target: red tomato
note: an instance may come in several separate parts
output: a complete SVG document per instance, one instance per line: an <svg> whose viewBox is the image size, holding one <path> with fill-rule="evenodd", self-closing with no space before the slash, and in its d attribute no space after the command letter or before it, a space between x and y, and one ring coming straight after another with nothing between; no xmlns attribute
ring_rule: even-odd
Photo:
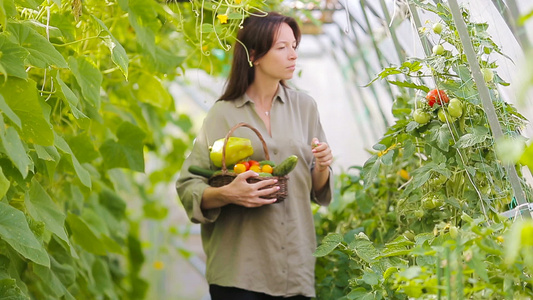
<svg viewBox="0 0 533 300"><path fill-rule="evenodd" d="M248 161L250 166L250 167L255 166L253 165L260 166L259 162L254 160L250 160Z"/></svg>
<svg viewBox="0 0 533 300"><path fill-rule="evenodd" d="M429 91L427 95L426 96L427 101L428 99L428 103L432 108L435 103L436 103L440 105L443 105L443 103L448 103L449 99L447 95L444 91L445 90L432 89L434 90Z"/></svg>
<svg viewBox="0 0 533 300"><path fill-rule="evenodd" d="M250 163L247 161L243 161L239 162L239 164L243 164L244 165L246 170L249 170L250 166Z"/></svg>

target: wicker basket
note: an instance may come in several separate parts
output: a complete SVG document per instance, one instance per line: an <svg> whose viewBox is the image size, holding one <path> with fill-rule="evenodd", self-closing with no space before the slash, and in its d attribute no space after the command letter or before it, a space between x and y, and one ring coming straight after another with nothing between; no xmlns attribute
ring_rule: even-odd
<svg viewBox="0 0 533 300"><path fill-rule="evenodd" d="M226 146L229 138L238 127L247 127L254 131L260 140L262 144L266 160L270 160L268 149L266 143L258 130L250 125L242 122L233 127L226 135L222 151L222 169L220 174L214 175L208 180L209 185L215 187L220 187L231 183L237 175L233 173L228 172L225 159ZM262 189L274 186L280 186L279 190L266 196L261 196L261 198L268 199L277 198L276 203L284 201L288 193L287 186L288 176L258 177L251 177L247 179L247 183L255 183L264 180L273 179L273 178L278 180L276 184L267 186Z"/></svg>

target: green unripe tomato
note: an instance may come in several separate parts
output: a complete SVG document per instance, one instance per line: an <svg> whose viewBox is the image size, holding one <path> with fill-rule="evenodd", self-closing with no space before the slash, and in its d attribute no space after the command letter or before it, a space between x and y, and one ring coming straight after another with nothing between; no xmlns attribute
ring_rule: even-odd
<svg viewBox="0 0 533 300"><path fill-rule="evenodd" d="M450 226L449 230L450 236L451 238L456 239L456 238L458 235L458 228L456 226L452 225L453 226Z"/></svg>
<svg viewBox="0 0 533 300"><path fill-rule="evenodd" d="M433 54L436 55L442 55L444 52L444 47L440 44L436 45L432 48L432 50Z"/></svg>
<svg viewBox="0 0 533 300"><path fill-rule="evenodd" d="M412 230L411 232L409 229L409 231L405 231L402 235L411 241L415 241L415 235Z"/></svg>
<svg viewBox="0 0 533 300"><path fill-rule="evenodd" d="M449 115L456 118L461 117L463 108L463 106L460 100L456 98L452 98L454 99L451 99L447 109Z"/></svg>
<svg viewBox="0 0 533 300"><path fill-rule="evenodd" d="M460 99L456 98L452 98L449 103L450 105L452 104L461 105L462 107L462 103Z"/></svg>
<svg viewBox="0 0 533 300"><path fill-rule="evenodd" d="M439 34L441 33L443 29L443 25L440 23L435 23L432 28L434 33Z"/></svg>
<svg viewBox="0 0 533 300"><path fill-rule="evenodd" d="M461 220L465 221L463 222L471 223L475 220L470 216L464 212L463 212L461 216Z"/></svg>
<svg viewBox="0 0 533 300"><path fill-rule="evenodd" d="M423 210L419 209L420 210L416 210L415 209L414 214L418 219L421 219L424 215L425 214Z"/></svg>
<svg viewBox="0 0 533 300"><path fill-rule="evenodd" d="M432 198L428 197L427 197L422 200L422 204L423 208L428 209L432 209L436 207L436 203L434 202Z"/></svg>
<svg viewBox="0 0 533 300"><path fill-rule="evenodd" d="M431 184L434 185L439 186L445 183L448 179L445 175L440 174L437 178L432 179Z"/></svg>
<svg viewBox="0 0 533 300"><path fill-rule="evenodd" d="M431 115L427 112L422 109L416 109L413 114L414 121L420 124L425 124L429 122L431 118Z"/></svg>
<svg viewBox="0 0 533 300"><path fill-rule="evenodd" d="M493 80L494 76L494 74L492 70L487 68L482 68L481 71L483 75L484 80L485 82L489 82Z"/></svg>
<svg viewBox="0 0 533 300"><path fill-rule="evenodd" d="M440 198L439 197L435 197L432 201L434 205L434 207L440 207L444 205L444 201Z"/></svg>

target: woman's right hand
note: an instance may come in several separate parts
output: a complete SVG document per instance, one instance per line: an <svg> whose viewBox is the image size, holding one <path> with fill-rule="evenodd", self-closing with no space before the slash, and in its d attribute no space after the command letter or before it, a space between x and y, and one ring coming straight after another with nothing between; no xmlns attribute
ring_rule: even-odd
<svg viewBox="0 0 533 300"><path fill-rule="evenodd" d="M277 199L276 198L268 199L261 198L261 196L266 196L279 190L279 186L273 186L269 188L264 188L270 185L274 185L277 181L277 179L270 179L264 180L254 183L247 183L248 178L259 176L256 172L250 170L237 175L233 181L227 185L222 187L223 191L221 193L228 203L230 203L246 207L259 207L265 205L274 203Z"/></svg>

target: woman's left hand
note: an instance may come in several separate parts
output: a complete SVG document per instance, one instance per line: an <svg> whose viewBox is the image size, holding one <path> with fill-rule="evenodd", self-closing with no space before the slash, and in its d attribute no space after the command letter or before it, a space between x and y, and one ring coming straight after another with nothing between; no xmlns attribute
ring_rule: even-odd
<svg viewBox="0 0 533 300"><path fill-rule="evenodd" d="M312 152L315 158L315 168L321 172L327 170L333 162L333 158L331 150L328 144L324 142L319 142L318 138L313 138L311 145L312 147Z"/></svg>

